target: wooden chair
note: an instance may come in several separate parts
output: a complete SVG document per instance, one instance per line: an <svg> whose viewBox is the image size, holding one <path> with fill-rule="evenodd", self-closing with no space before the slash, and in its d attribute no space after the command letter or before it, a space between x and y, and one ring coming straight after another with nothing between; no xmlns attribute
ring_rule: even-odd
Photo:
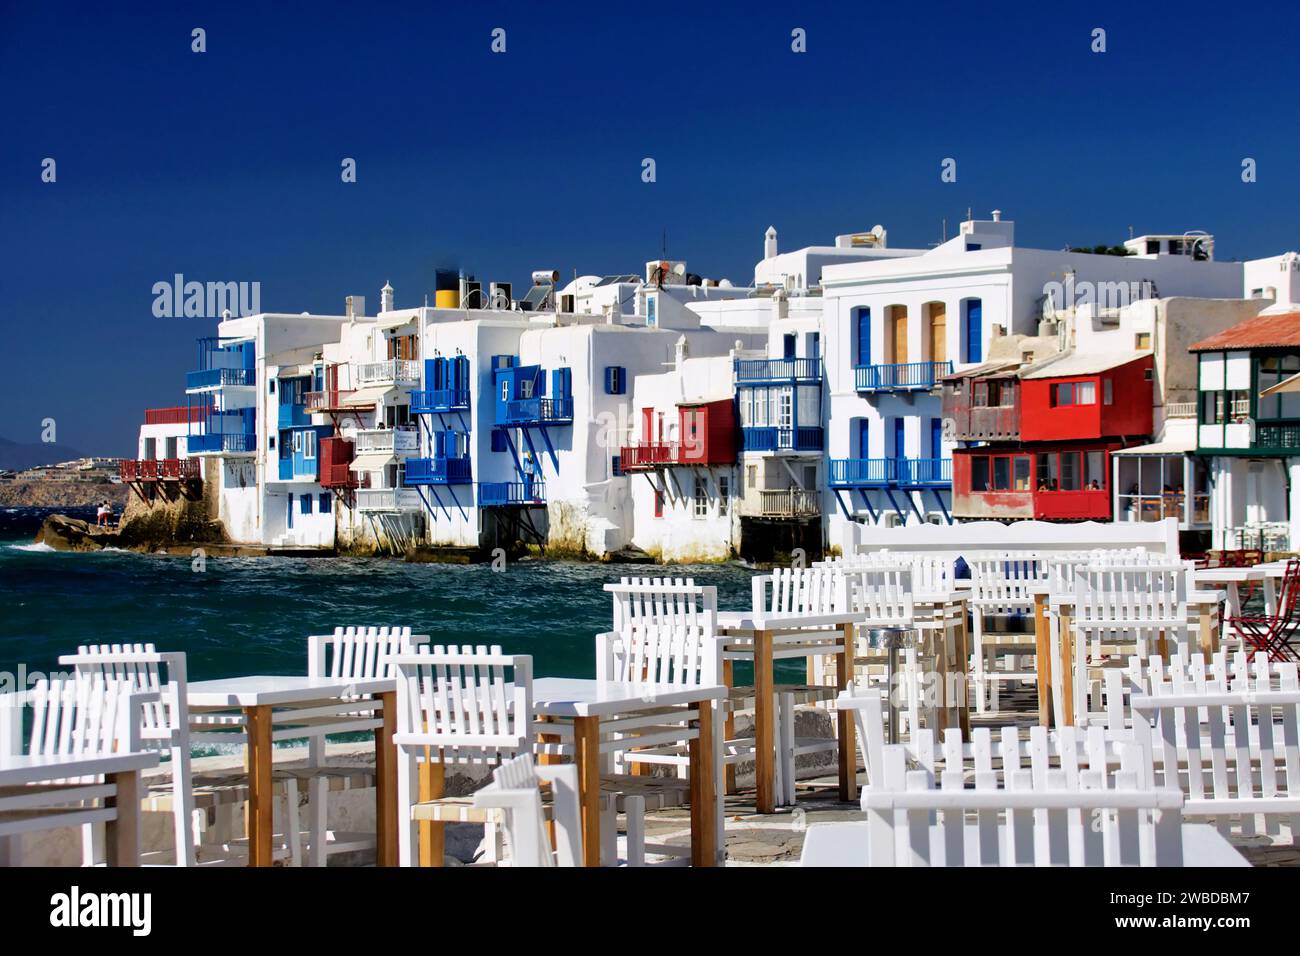
<svg viewBox="0 0 1300 956"><path fill-rule="evenodd" d="M965 556L970 570L973 644L971 669L975 688L977 713L984 714L988 707L988 692L992 684L1003 681L1029 681L1035 679L1037 672L1016 668L1016 660L1035 653L1034 634L1008 630L1012 623L1032 621L1035 590L1046 581L1046 561L1036 552L1008 552L1003 554L973 554ZM1000 656L1007 666L1001 669L996 666Z"/></svg>
<svg viewBox="0 0 1300 956"><path fill-rule="evenodd" d="M374 850L377 844L375 833L346 833L329 830L327 796L331 789L339 789L341 781L356 786L373 785L369 768L345 767L329 763L326 751L327 736L347 733L372 732L382 725L382 703L377 699L366 697L349 701L335 713L323 715L321 722L307 725L309 748L308 762L302 773L310 789L308 808L308 863L314 866L325 866L330 855L345 852ZM332 635L309 636L308 641L308 676L364 680L395 677L392 655L407 653L428 642L428 636L411 634L411 627L336 627Z"/></svg>
<svg viewBox="0 0 1300 956"><path fill-rule="evenodd" d="M1109 776L1101 769L1080 770L1065 760L1060 768L1046 769L1039 777L1029 769L1005 769L1000 782L993 773L976 771L974 789L966 789L959 736L945 738L945 770L937 777L927 769L909 770L907 749L897 744L883 748L883 779L862 794L866 823L816 825L808 829L801 862L805 866L844 865L875 866L1144 865L1178 866L1182 864L1181 792L1171 788L1143 789L1142 750L1129 744L1121 753L1121 769ZM987 728L979 728L975 739L987 734Z"/></svg>
<svg viewBox="0 0 1300 956"><path fill-rule="evenodd" d="M445 768L456 765L495 765L533 751L532 688L532 656L503 654L499 646L422 646L413 651L388 657L397 677L396 733L399 812L399 861L402 866L417 865L417 838L422 855L433 866L443 865L442 827L449 822L483 823L489 830L489 843L494 845L501 815L476 807L472 798L443 797Z"/></svg>
<svg viewBox="0 0 1300 956"><path fill-rule="evenodd" d="M1300 689L1295 662L1271 663L1263 650L1250 659L1242 651L1230 658L1223 654L1208 667L1198 654L1187 661L1173 659L1167 672L1153 667L1148 694L1133 698L1138 740L1150 755L1151 784L1180 788L1186 797L1184 812L1189 817L1212 819L1224 835L1234 831L1247 838L1262 832L1276 837L1284 824L1292 846L1300 842Z"/></svg>
<svg viewBox="0 0 1300 956"><path fill-rule="evenodd" d="M136 734L144 748L158 750L169 757L168 775L146 778L147 789L142 804L146 811L169 813L173 816L174 865L242 865L248 857L244 845L224 832L232 816L248 798L247 778L242 772L192 773L191 752L196 745L242 743L242 724L234 720L213 724L191 715L187 701L186 656L180 652L159 652L153 644L81 645L75 654L59 656L59 664L71 667L78 683L122 683L134 693L153 696L139 711ZM274 853L296 865L302 861L298 836L298 775L277 771L273 779L282 818L282 842ZM145 853L143 860L153 863L158 855Z"/></svg>
<svg viewBox="0 0 1300 956"><path fill-rule="evenodd" d="M157 694L136 694L128 684L114 681L39 680L30 691L6 694L0 697L0 754L16 756L26 754L53 757L79 757L143 750L138 732L141 710L157 703ZM91 866L105 863L106 849L103 834L104 825L117 819L115 788L101 777L62 778L0 791L0 855L2 864L12 866L19 864L18 839L22 834L78 826L83 828L82 865ZM31 712L26 750L23 745L23 709L28 705Z"/></svg>

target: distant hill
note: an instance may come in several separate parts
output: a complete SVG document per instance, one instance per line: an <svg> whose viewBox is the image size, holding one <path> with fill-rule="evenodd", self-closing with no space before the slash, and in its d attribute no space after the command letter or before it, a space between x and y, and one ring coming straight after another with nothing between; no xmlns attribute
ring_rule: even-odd
<svg viewBox="0 0 1300 956"><path fill-rule="evenodd" d="M86 457L81 451L58 443L39 443L22 444L0 437L0 469L12 470L16 471L41 465L52 464L79 458Z"/></svg>

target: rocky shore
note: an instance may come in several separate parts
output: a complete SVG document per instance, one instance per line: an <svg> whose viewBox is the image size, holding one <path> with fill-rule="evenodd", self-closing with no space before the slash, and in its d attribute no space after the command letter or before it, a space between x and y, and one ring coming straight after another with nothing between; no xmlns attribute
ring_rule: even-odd
<svg viewBox="0 0 1300 956"><path fill-rule="evenodd" d="M131 492L126 485L103 482L60 480L11 480L0 482L0 507L37 508L59 507L64 508L95 507L107 500L119 514L127 504Z"/></svg>

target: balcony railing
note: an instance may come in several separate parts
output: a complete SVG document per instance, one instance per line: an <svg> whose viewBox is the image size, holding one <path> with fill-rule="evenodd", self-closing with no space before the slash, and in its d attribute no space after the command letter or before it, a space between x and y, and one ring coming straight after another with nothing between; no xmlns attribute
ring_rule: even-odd
<svg viewBox="0 0 1300 956"><path fill-rule="evenodd" d="M199 460L170 458L161 460L147 459L135 460L125 459L119 461L119 475L123 481L176 481L201 479L201 469Z"/></svg>
<svg viewBox="0 0 1300 956"><path fill-rule="evenodd" d="M655 442L641 442L636 444L620 447L620 468L624 471L648 470L658 467L674 464L678 457L678 447L676 443Z"/></svg>
<svg viewBox="0 0 1300 956"><path fill-rule="evenodd" d="M327 463L321 462L319 476L319 484L325 488L356 488L360 486L359 475L350 469L350 462L343 462Z"/></svg>
<svg viewBox="0 0 1300 956"><path fill-rule="evenodd" d="M200 435L189 435L187 441L187 447L190 454L250 454L256 451L257 444L256 435L247 433L213 433Z"/></svg>
<svg viewBox="0 0 1300 956"><path fill-rule="evenodd" d="M1197 402L1179 402L1177 403L1167 403L1164 407L1166 418L1195 418L1197 414Z"/></svg>
<svg viewBox="0 0 1300 956"><path fill-rule="evenodd" d="M184 424L204 421L212 411L212 406L207 404L198 404L190 406L146 409L144 415L144 424L149 425Z"/></svg>
<svg viewBox="0 0 1300 956"><path fill-rule="evenodd" d="M855 366L856 390L860 392L923 390L933 389L942 378L952 373L952 361L922 362Z"/></svg>
<svg viewBox="0 0 1300 956"><path fill-rule="evenodd" d="M544 505L546 501L544 481L533 481L531 482L480 482L478 486L478 502L481 507L518 505Z"/></svg>
<svg viewBox="0 0 1300 956"><path fill-rule="evenodd" d="M415 458L407 460L405 468L405 483L409 485L433 484L438 485L461 484L471 483L471 462L469 458L457 458L435 457L433 458Z"/></svg>
<svg viewBox="0 0 1300 956"><path fill-rule="evenodd" d="M417 452L419 447L419 432L412 428L397 428L393 429L369 429L356 431L355 440L355 454L372 453L390 453L398 455L405 455Z"/></svg>
<svg viewBox="0 0 1300 956"><path fill-rule="evenodd" d="M445 388L440 389L412 391L410 397L410 411L415 414L439 413L468 410L470 398L469 388Z"/></svg>
<svg viewBox="0 0 1300 956"><path fill-rule="evenodd" d="M557 398L535 397L510 401L506 403L505 420L497 423L502 425L519 424L564 424L571 423L573 419L573 398Z"/></svg>
<svg viewBox="0 0 1300 956"><path fill-rule="evenodd" d="M833 487L938 487L951 485L951 459L937 458L908 459L904 458L873 458L869 459L831 459L829 484Z"/></svg>
<svg viewBox="0 0 1300 956"><path fill-rule="evenodd" d="M808 382L819 382L822 376L822 364L820 358L771 358L769 359L736 359L735 364L736 383L740 385L803 381Z"/></svg>
<svg viewBox="0 0 1300 956"><path fill-rule="evenodd" d="M332 389L331 390L311 391L304 393L304 408L309 413L339 410L349 407L343 404L344 400L353 394L353 389Z"/></svg>
<svg viewBox="0 0 1300 956"><path fill-rule="evenodd" d="M772 426L743 427L742 434L744 450L752 452L799 451L817 452L824 448L824 429L819 426L802 426L797 428Z"/></svg>
<svg viewBox="0 0 1300 956"><path fill-rule="evenodd" d="M385 384L399 384L414 385L420 381L420 362L412 360L392 359L385 361L359 364L355 366L357 386Z"/></svg>
<svg viewBox="0 0 1300 956"><path fill-rule="evenodd" d="M793 488L785 489L759 489L759 515L765 517L812 517L821 514L820 493L814 490Z"/></svg>
<svg viewBox="0 0 1300 956"><path fill-rule="evenodd" d="M187 373L187 390L198 390L231 386L253 386L255 382L255 370L244 368L214 368Z"/></svg>
<svg viewBox="0 0 1300 956"><path fill-rule="evenodd" d="M414 488L361 488L356 491L356 506L359 511L368 512L404 512L419 511L422 506L419 493Z"/></svg>
<svg viewBox="0 0 1300 956"><path fill-rule="evenodd" d="M1292 452L1300 451L1300 423L1267 424L1256 421L1255 438L1251 448L1259 451Z"/></svg>
<svg viewBox="0 0 1300 956"><path fill-rule="evenodd" d="M319 474L318 459L296 461L293 457L279 459L278 476L280 481L305 481L316 482Z"/></svg>

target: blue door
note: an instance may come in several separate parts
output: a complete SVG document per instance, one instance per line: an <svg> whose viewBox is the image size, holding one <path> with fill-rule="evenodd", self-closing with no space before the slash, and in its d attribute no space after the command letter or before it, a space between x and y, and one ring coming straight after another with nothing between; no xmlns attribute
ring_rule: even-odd
<svg viewBox="0 0 1300 956"><path fill-rule="evenodd" d="M973 363L982 362L982 302L979 298L966 301L966 361Z"/></svg>
<svg viewBox="0 0 1300 956"><path fill-rule="evenodd" d="M943 454L943 420L939 418L932 418L930 424L930 450L931 460L928 465L926 479L932 481L940 481L942 469L941 461Z"/></svg>
<svg viewBox="0 0 1300 956"><path fill-rule="evenodd" d="M871 365L871 318L869 308L860 308L857 313L857 366Z"/></svg>
<svg viewBox="0 0 1300 956"><path fill-rule="evenodd" d="M820 334L817 332L813 332L810 337L809 348L809 358L815 361L820 358Z"/></svg>
<svg viewBox="0 0 1300 956"><path fill-rule="evenodd" d="M862 418L857 420L858 427L857 431L858 449L858 457L863 459L870 458L869 427L869 419Z"/></svg>
<svg viewBox="0 0 1300 956"><path fill-rule="evenodd" d="M796 334L785 334L783 344L783 355L785 359L793 359L796 354Z"/></svg>
<svg viewBox="0 0 1300 956"><path fill-rule="evenodd" d="M896 416L893 420L893 451L895 462L895 480L901 479L905 473L905 451L906 447L905 436L905 418Z"/></svg>
<svg viewBox="0 0 1300 956"><path fill-rule="evenodd" d="M294 494L289 494L287 498L287 525L288 529L292 530L294 526L294 509L293 511L294 498Z"/></svg>

